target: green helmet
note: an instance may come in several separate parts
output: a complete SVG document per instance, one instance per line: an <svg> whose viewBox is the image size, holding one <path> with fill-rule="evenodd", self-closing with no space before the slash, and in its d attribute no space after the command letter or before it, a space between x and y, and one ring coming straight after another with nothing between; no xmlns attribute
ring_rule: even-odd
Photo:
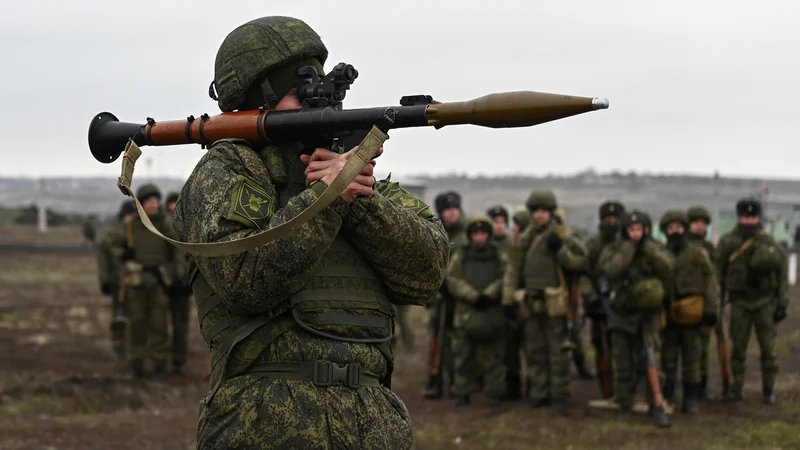
<svg viewBox="0 0 800 450"><path fill-rule="evenodd" d="M136 192L136 196L140 203L144 203L148 199L151 197L156 197L160 200L162 197L160 190L153 184L145 184L140 187Z"/></svg>
<svg viewBox="0 0 800 450"><path fill-rule="evenodd" d="M476 231L484 231L488 233L491 237L493 235L493 231L492 220L488 216L484 215L478 215L470 218L467 225L467 234L469 238Z"/></svg>
<svg viewBox="0 0 800 450"><path fill-rule="evenodd" d="M665 212L660 221L659 226L662 232L666 233L666 229L669 224L673 222L677 222L681 223L684 227L688 227L688 219L686 213L683 212L685 211L673 209Z"/></svg>
<svg viewBox="0 0 800 450"><path fill-rule="evenodd" d="M530 212L526 210L522 210L514 214L512 220L521 230L526 228L530 224L531 220Z"/></svg>
<svg viewBox="0 0 800 450"><path fill-rule="evenodd" d="M647 278L636 283L633 288L633 294L637 309L641 311L655 311L662 307L665 294L663 285L659 279L655 278Z"/></svg>
<svg viewBox="0 0 800 450"><path fill-rule="evenodd" d="M179 198L180 194L181 193L177 192L172 191L174 192L169 192L166 198L166 203L171 203L176 202Z"/></svg>
<svg viewBox="0 0 800 450"><path fill-rule="evenodd" d="M322 67L327 59L328 52L319 35L304 22L296 18L277 16L270 16L253 20L236 28L225 38L216 55L214 80L209 88L209 96L217 101L222 112L230 112L241 108L248 96L250 89L258 84L260 89L256 92L260 104L247 106L254 109L262 105L273 108L282 97L300 81L296 74L296 70L304 66L315 66L319 75L323 75Z"/></svg>
<svg viewBox="0 0 800 450"><path fill-rule="evenodd" d="M552 211L558 206L556 200L554 193L548 190L546 191L533 191L529 196L526 202L526 207L532 212L539 208L544 208Z"/></svg>
<svg viewBox="0 0 800 450"><path fill-rule="evenodd" d="M701 206L692 206L686 211L687 217L689 222L693 222L696 220L703 220L707 223L711 223L711 217L708 211L705 207Z"/></svg>

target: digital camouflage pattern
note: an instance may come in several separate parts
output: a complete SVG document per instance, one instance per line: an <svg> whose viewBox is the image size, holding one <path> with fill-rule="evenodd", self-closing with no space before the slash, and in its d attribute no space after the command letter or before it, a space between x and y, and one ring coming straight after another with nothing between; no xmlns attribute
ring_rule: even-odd
<svg viewBox="0 0 800 450"><path fill-rule="evenodd" d="M612 368L613 374L615 400L624 408L632 408L638 372L644 371L642 364L643 341L642 334L646 328L656 343L656 359L660 350L657 320L657 314L637 311L633 297L633 286L640 280L654 277L668 284L672 276L673 266L672 256L663 248L648 238L638 245L626 239L620 239L608 245L602 250L598 264L599 273L609 278L614 293L608 317L608 324L611 335ZM648 385L648 399L652 399Z"/></svg>
<svg viewBox="0 0 800 450"><path fill-rule="evenodd" d="M440 223L423 203L409 209L381 194L381 190L391 191L395 185L380 181L372 197L356 199L349 205L339 199L287 235L241 254L217 258L189 257L190 265L197 268L199 280L210 285L221 304L200 317L201 333L214 349L220 338L213 338L213 329L227 323L242 323L252 316L264 314L310 286L329 290L332 296L354 289L385 293L395 305L424 305L440 287L446 271L448 241ZM352 343L324 338L298 327L290 315L281 314L234 346L216 395L201 405L197 448L409 448L412 441L410 418L401 400L388 387L316 387L311 381L278 379L247 374L236 376L256 361L305 361L326 360L342 364L357 363L380 378L387 377L392 361L374 344ZM185 184L176 209L175 226L182 240L193 242L217 242L240 238L280 225L300 213L318 197L317 191L305 186L304 166L299 159L299 145L267 146L256 152L243 141L220 141L211 146ZM317 266L335 268L337 254L346 259L339 262L345 265L364 264L364 269L376 275L376 280L358 278L313 276ZM253 221L239 220L234 205L245 197L239 188L244 179L267 195L252 204ZM329 250L342 245L353 249L338 254ZM205 297L195 288L198 305L202 305ZM326 300L319 301L320 311L325 311ZM275 202L273 207L263 207L265 202Z"/></svg>
<svg viewBox="0 0 800 450"><path fill-rule="evenodd" d="M120 355L124 353L126 342L126 321L116 321L116 314L125 314L120 301L119 291L120 287L120 272L122 268L121 257L124 249L120 244L123 240L121 225L115 222L110 224L100 237L96 255L98 270L98 280L103 294L111 297L111 321L109 325L112 349L116 354Z"/></svg>
<svg viewBox="0 0 800 450"><path fill-rule="evenodd" d="M526 306L533 314L523 322L523 350L527 360L527 374L530 384L529 399L534 402L545 400L564 402L569 398L569 387L570 363L569 354L561 350L560 346L566 334L567 324L565 317L548 317L544 305L544 288L549 287L558 287L561 283L558 276L558 266L566 271L577 272L585 271L588 267L587 251L583 244L570 230L553 219L545 225L538 227L533 223L519 236L519 240L508 250L509 268L504 278L503 303L509 305L515 304L514 293L521 288L527 292ZM560 248L553 253L546 242L551 234L558 236L561 242ZM535 206L550 199L546 198L540 199L532 194L528 201Z"/></svg>
<svg viewBox="0 0 800 450"><path fill-rule="evenodd" d="M716 254L716 268L720 278L723 292L727 292L731 310L729 331L732 343L731 358L731 368L733 379L731 392L740 395L744 381L746 354L751 331L755 331L761 354L762 385L764 389L772 390L778 371L778 363L775 348L776 326L773 319L777 306L788 307L788 262L783 250L778 243L759 226L751 227L738 224L735 228L720 239ZM757 261L758 255L767 255L767 261ZM752 243L747 249L740 251L748 241Z"/></svg>
<svg viewBox="0 0 800 450"><path fill-rule="evenodd" d="M506 370L503 359L505 347L505 320L502 304L503 277L508 265L507 257L501 250L490 242L486 246L478 247L472 243L455 250L449 263L446 281L449 291L455 300L454 327L452 345L454 364L455 379L452 391L455 396L462 397L470 395L480 390L479 380L482 376L487 397L500 400L506 392ZM482 295L493 301L494 305L478 308L475 304Z"/></svg>

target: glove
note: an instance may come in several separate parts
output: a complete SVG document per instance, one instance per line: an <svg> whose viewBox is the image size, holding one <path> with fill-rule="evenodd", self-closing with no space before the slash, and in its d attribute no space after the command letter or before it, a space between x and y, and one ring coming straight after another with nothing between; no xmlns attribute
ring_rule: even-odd
<svg viewBox="0 0 800 450"><path fill-rule="evenodd" d="M786 319L787 315L787 311L786 307L782 306L777 306L773 316L773 322L777 324Z"/></svg>
<svg viewBox="0 0 800 450"><path fill-rule="evenodd" d="M704 312L701 319L701 324L709 326L713 326L717 324L718 318L717 314L714 312Z"/></svg>
<svg viewBox="0 0 800 450"><path fill-rule="evenodd" d="M105 295L111 295L118 290L118 287L112 283L111 283L105 282L107 283L102 283L101 288L101 292Z"/></svg>
<svg viewBox="0 0 800 450"><path fill-rule="evenodd" d="M514 305L505 305L504 308L504 316L507 321L512 322L512 323L517 321L518 319L518 311L516 306Z"/></svg>
<svg viewBox="0 0 800 450"><path fill-rule="evenodd" d="M562 239L555 233L551 233L547 238L546 243L549 250L554 253L558 252L561 248L563 244Z"/></svg>
<svg viewBox="0 0 800 450"><path fill-rule="evenodd" d="M120 258L122 262L124 262L135 259L135 249L125 248Z"/></svg>
<svg viewBox="0 0 800 450"><path fill-rule="evenodd" d="M478 298L474 303L474 307L480 310L482 310L486 309L492 305L494 303L492 299L491 299L487 296L483 294L480 294Z"/></svg>

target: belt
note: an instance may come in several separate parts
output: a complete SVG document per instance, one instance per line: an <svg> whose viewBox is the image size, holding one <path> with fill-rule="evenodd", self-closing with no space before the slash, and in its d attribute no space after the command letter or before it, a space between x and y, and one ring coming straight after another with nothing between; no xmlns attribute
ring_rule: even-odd
<svg viewBox="0 0 800 450"><path fill-rule="evenodd" d="M377 387L382 385L376 374L364 369L357 363L339 364L323 360L317 360L310 362L284 361L256 362L241 374L258 375L269 378L310 381L315 385L324 387L335 385L342 385L354 388L361 386L368 386Z"/></svg>

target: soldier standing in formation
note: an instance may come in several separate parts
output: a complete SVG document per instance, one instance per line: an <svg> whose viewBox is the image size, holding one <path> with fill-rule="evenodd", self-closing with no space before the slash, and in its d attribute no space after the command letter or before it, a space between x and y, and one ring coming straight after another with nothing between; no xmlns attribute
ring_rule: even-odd
<svg viewBox="0 0 800 450"><path fill-rule="evenodd" d="M687 215L681 210L670 210L665 213L660 222L660 228L667 238L667 248L674 256L674 271L667 289L666 327L663 332L662 366L665 377L663 389L664 399L672 404L676 387L679 361L682 368L682 412L697 414L699 410L697 393L701 386L700 362L703 338L700 326L713 326L717 320L717 291L714 267L708 254L702 245L689 245L686 238L686 230L689 225Z"/></svg>
<svg viewBox="0 0 800 450"><path fill-rule="evenodd" d="M334 202L282 237L232 256L212 257L188 256L202 335L212 353L211 390L200 405L197 448L410 448L413 438L410 418L403 402L389 389L394 359L391 345L393 304L425 305L441 286L445 276L449 247L445 231L428 206L396 183L374 181L372 161ZM201 243L230 241L285 224L311 205L336 177L353 150L340 154L323 149L303 149L301 142L254 147L241 140L222 140L212 144L185 184L175 212L175 225L182 241ZM235 29L225 38L217 54L211 93L222 111L302 108L296 93L297 69L313 65L320 74L329 53L318 34L300 19L273 16L256 19Z"/></svg>
<svg viewBox="0 0 800 450"><path fill-rule="evenodd" d="M492 236L493 242L500 248L504 248L510 245L511 240L508 235L509 215L507 210L502 206L498 205L490 208L487 213L492 222L493 229Z"/></svg>
<svg viewBox="0 0 800 450"><path fill-rule="evenodd" d="M757 199L747 198L739 201L736 206L738 222L735 228L720 239L717 250L716 261L717 270L720 276L722 290L731 306L730 329L732 344L731 365L733 377L733 385L725 400L729 402L743 401L743 388L747 348L751 332L754 328L760 351L763 403L771 405L775 403L774 385L778 370L777 356L775 351L776 325L786 318L788 302L788 263L783 249L763 228L761 221L761 204Z"/></svg>
<svg viewBox="0 0 800 450"><path fill-rule="evenodd" d="M189 312L190 311L189 302L190 290L182 278L174 280L169 292L170 308L170 313L172 328L172 348L171 352L172 360L172 372L176 374L183 374L187 358L188 348ZM179 196L179 192L170 192L166 198L166 213L168 222L172 224L174 212ZM176 259L180 261L185 261L185 256L179 248L172 249L176 252Z"/></svg>
<svg viewBox="0 0 800 450"><path fill-rule="evenodd" d="M505 315L501 304L504 273L507 269L507 257L493 238L493 229L489 217L480 216L472 219L467 226L468 245L455 249L450 260L446 281L449 291L456 301L452 342L455 366L455 379L453 390L457 405L470 404L470 395L478 391L482 378L489 406L501 404L506 388L506 371L503 359L505 351Z"/></svg>
<svg viewBox="0 0 800 450"><path fill-rule="evenodd" d="M555 196L551 191L533 191L527 200L526 206L532 215L532 224L520 235L519 240L509 251L510 268L505 277L504 304L519 303L524 330L523 347L526 359L529 385L529 406L536 408L548 407L561 408L565 407L569 397L569 357L562 347L564 340L568 338L566 307L568 292L564 271L584 271L588 263L585 247L566 227L557 223L553 214L557 206Z"/></svg>
<svg viewBox="0 0 800 450"><path fill-rule="evenodd" d="M512 218L513 225L512 226L512 240L515 241L518 237L525 229L531 222L531 218L530 213L526 210L522 210L514 214Z"/></svg>

